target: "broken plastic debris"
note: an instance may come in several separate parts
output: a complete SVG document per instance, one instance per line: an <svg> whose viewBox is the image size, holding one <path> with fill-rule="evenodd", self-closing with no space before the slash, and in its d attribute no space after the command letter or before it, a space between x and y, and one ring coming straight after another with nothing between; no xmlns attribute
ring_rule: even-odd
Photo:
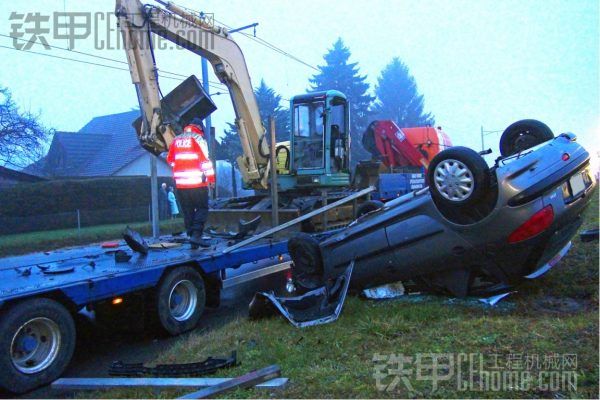
<svg viewBox="0 0 600 400"><path fill-rule="evenodd" d="M251 318L260 318L272 315L278 310L292 325L300 328L328 323L337 320L341 312L347 293L354 263L353 260L344 273L337 278L333 285L329 286L322 286L307 292L300 296L288 297L276 297L273 292L260 292L256 293L249 306L249 313Z"/></svg>
<svg viewBox="0 0 600 400"><path fill-rule="evenodd" d="M131 249L135 251L144 255L148 253L148 245L144 238L141 235L141 234L135 231L128 226L127 226L123 233L123 237L126 242Z"/></svg>
<svg viewBox="0 0 600 400"><path fill-rule="evenodd" d="M479 301L485 304L492 306L494 306L500 301L509 295L516 292L512 291L514 292L510 292L504 293L486 298L480 298Z"/></svg>
<svg viewBox="0 0 600 400"><path fill-rule="evenodd" d="M399 297L405 295L406 292L402 282L398 281L398 282L387 284L372 288L364 289L362 293L366 298L371 299L391 299Z"/></svg>

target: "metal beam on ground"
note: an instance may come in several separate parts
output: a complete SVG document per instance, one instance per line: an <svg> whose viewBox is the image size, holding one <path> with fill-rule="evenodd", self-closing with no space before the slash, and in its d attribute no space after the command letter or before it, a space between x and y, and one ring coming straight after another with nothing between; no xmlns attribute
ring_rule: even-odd
<svg viewBox="0 0 600 400"><path fill-rule="evenodd" d="M55 390L107 390L117 388L136 388L143 387L157 389L195 389L214 386L231 380L235 378L152 378L60 378L52 383L51 388ZM281 388L286 385L289 379L284 377L272 379L262 383L257 384L255 388L269 388L267 389Z"/></svg>
<svg viewBox="0 0 600 400"><path fill-rule="evenodd" d="M182 399L198 399L211 397L238 388L246 388L278 377L282 374L278 365L271 365L270 366L254 371L248 373L225 382L196 391L180 397Z"/></svg>

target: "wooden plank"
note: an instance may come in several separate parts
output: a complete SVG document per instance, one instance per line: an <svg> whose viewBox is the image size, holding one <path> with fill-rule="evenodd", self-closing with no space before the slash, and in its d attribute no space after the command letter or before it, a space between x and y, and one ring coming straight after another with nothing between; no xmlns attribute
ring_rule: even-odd
<svg viewBox="0 0 600 400"><path fill-rule="evenodd" d="M130 388L145 387L155 389L195 389L214 386L226 382L233 380L235 378L60 378L52 383L51 388L58 390L105 390L117 388ZM288 383L288 378L283 377L268 380L262 383L257 384L255 388L261 388L274 389L283 387Z"/></svg>
<svg viewBox="0 0 600 400"><path fill-rule="evenodd" d="M232 251L245 246L249 244L299 223L334 208L370 193L376 189L372 186L343 198L335 202L310 212L283 224L255 235L234 245L233 245L222 250L223 253L228 253Z"/></svg>
<svg viewBox="0 0 600 400"><path fill-rule="evenodd" d="M250 387L255 385L280 376L281 372L279 366L275 365L271 365L262 369L254 371L217 385L208 387L195 392L190 393L179 398L184 399L197 399L206 398L220 394L233 389Z"/></svg>

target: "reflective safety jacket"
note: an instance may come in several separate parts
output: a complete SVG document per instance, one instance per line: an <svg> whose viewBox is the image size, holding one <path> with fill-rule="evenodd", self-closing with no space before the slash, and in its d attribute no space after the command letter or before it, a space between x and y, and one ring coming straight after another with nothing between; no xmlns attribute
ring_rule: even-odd
<svg viewBox="0 0 600 400"><path fill-rule="evenodd" d="M205 187L215 182L215 171L209 156L207 143L201 135L193 132L184 132L176 137L170 146L167 161L171 166L173 170L173 175L177 189L187 189Z"/></svg>

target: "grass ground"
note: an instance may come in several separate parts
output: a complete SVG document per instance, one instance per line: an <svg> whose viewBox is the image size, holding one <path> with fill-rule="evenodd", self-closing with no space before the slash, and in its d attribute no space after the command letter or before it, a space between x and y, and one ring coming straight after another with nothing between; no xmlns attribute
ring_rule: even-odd
<svg viewBox="0 0 600 400"><path fill-rule="evenodd" d="M0 236L0 257L11 255L23 254L36 251L44 251L69 246L80 245L121 238L123 229L128 225L144 235L151 235L151 225L148 223L132 223L130 224L117 224L96 226L83 228L79 231L76 229L69 229L35 232ZM160 221L161 232L183 231L183 223L183 219L176 219L172 220Z"/></svg>
<svg viewBox="0 0 600 400"><path fill-rule="evenodd" d="M476 299L460 300L434 296L409 296L389 301L372 301L350 296L339 320L327 325L302 329L295 328L280 318L255 321L240 319L214 330L202 326L194 333L178 341L157 358L156 362L165 363L197 361L211 355L226 355L236 348L241 364L233 369L219 372L218 376L236 376L272 364L278 364L290 383L281 391L240 390L227 393L227 397L243 398L258 397L314 398L329 397L424 397L453 398L458 397L599 398L598 312L598 243L582 243L575 237L573 249L558 266L540 279L519 288L518 292L493 308L479 303ZM526 390L517 390L516 385L506 384L498 391L479 391L479 384L485 385L485 375L477 372L473 376L474 390L462 390L468 382L469 354L482 355L485 370L492 371L496 363L504 372L513 367L522 379L518 382L531 386ZM422 370L425 376L417 377L417 364L405 360L405 365L374 363L374 357L391 355L413 357L412 362L421 354L450 353L456 364L435 369L440 375L453 377L439 383L435 390L427 372ZM183 393L177 391L113 390L106 392L86 393L90 397L124 398L175 397ZM380 383L389 390L378 390L376 383L376 365L382 365L392 373L403 371L413 390L408 390L400 375L386 376ZM583 229L598 227L598 202L597 198L587 211ZM560 371L572 371L565 379L571 379L576 373L576 390L563 382L551 388L549 379L559 377ZM576 355L576 365L553 364L554 356ZM459 365L462 373L459 387L457 379ZM557 370L541 376L540 371ZM465 354L467 358L458 358L457 353ZM390 387L396 377L396 387Z"/></svg>

